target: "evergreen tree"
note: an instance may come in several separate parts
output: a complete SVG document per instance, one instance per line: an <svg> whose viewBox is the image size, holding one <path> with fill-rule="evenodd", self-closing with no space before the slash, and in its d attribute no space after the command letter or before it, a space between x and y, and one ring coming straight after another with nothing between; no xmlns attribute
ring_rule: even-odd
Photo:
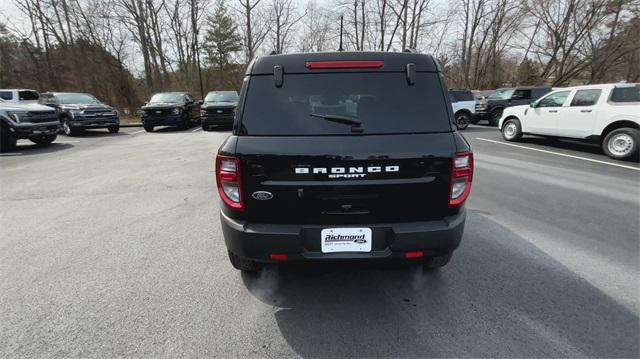
<svg viewBox="0 0 640 359"><path fill-rule="evenodd" d="M206 52L206 57L209 64L216 66L221 73L230 62L232 54L242 49L242 40L237 31L237 27L232 18L229 14L223 0L219 0L216 6L213 16L208 17L207 21L209 28L206 34L204 48Z"/></svg>

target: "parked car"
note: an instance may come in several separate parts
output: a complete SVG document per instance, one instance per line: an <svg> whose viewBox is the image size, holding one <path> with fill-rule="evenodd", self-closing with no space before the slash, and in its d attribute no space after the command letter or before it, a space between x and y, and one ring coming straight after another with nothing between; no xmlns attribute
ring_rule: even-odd
<svg viewBox="0 0 640 359"><path fill-rule="evenodd" d="M28 139L38 145L48 145L56 139L59 127L59 122L55 111L48 107L30 103L32 104L9 103L0 98L0 152L6 152L14 149L18 139Z"/></svg>
<svg viewBox="0 0 640 359"><path fill-rule="evenodd" d="M459 130L465 130L468 126L475 113L475 105L476 103L472 93L468 90L460 90L450 89L449 93L452 104L454 114L455 124Z"/></svg>
<svg viewBox="0 0 640 359"><path fill-rule="evenodd" d="M471 91L474 97L475 101L481 101L485 100L488 96L494 92L496 91L494 90L473 90Z"/></svg>
<svg viewBox="0 0 640 359"><path fill-rule="evenodd" d="M8 103L37 103L39 98L39 94L37 91L29 89L0 89L0 98Z"/></svg>
<svg viewBox="0 0 640 359"><path fill-rule="evenodd" d="M144 129L148 132L153 132L155 126L176 126L181 129L185 129L198 124L200 121L200 108L201 102L196 101L192 94L185 92L166 92L153 95L149 101L141 109L141 116Z"/></svg>
<svg viewBox="0 0 640 359"><path fill-rule="evenodd" d="M219 149L215 165L218 190L221 200L221 225L231 263L237 270L257 271L262 264L286 261L401 258L423 264L428 269L445 266L461 241L465 220L465 202L470 192L473 173L473 156L469 145L453 124L453 111L439 65L431 56L413 53L365 52L327 52L264 56L256 59L248 67L232 133Z"/></svg>
<svg viewBox="0 0 640 359"><path fill-rule="evenodd" d="M46 92L41 94L39 102L41 104L55 109L62 125L62 130L66 136L72 136L77 135L88 129L107 129L112 133L118 133L120 125L118 113L114 108L103 103L90 94L84 93L58 92Z"/></svg>
<svg viewBox="0 0 640 359"><path fill-rule="evenodd" d="M549 87L516 87L514 88L504 88L498 89L488 96L485 100L481 100L476 103L476 123L482 120L487 120L490 125L495 126L497 125L505 108L512 106L523 105L527 105L533 101L550 92L553 88Z"/></svg>
<svg viewBox="0 0 640 359"><path fill-rule="evenodd" d="M201 122L203 131L219 126L231 126L233 123L235 115L235 111L238 100L238 93L235 91L213 91L208 93L201 108Z"/></svg>
<svg viewBox="0 0 640 359"><path fill-rule="evenodd" d="M604 84L580 86L553 91L530 105L517 106L506 108L498 126L506 141L516 141L526 134L576 139L600 143L604 152L611 158L624 160L638 157L640 118L640 84Z"/></svg>

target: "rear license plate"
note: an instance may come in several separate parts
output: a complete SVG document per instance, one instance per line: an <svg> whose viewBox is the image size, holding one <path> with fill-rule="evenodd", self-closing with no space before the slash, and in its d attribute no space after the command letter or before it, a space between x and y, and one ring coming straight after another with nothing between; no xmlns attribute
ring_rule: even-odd
<svg viewBox="0 0 640 359"><path fill-rule="evenodd" d="M321 250L323 253L344 252L370 252L372 247L372 232L370 228L330 228L321 230Z"/></svg>

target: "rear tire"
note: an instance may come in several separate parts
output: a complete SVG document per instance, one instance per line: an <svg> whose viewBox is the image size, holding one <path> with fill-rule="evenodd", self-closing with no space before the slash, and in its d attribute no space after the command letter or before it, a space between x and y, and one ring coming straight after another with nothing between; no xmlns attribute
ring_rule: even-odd
<svg viewBox="0 0 640 359"><path fill-rule="evenodd" d="M519 120L515 119L509 119L504 122L502 128L502 134L503 138L507 141L516 141L522 138L523 134L521 129L521 125Z"/></svg>
<svg viewBox="0 0 640 359"><path fill-rule="evenodd" d="M36 138L32 138L29 140L39 146L45 146L51 144L57 137L57 135L49 135L51 136L47 136Z"/></svg>
<svg viewBox="0 0 640 359"><path fill-rule="evenodd" d="M602 143L602 148L605 154L612 159L623 160L627 160L638 159L639 151L639 132L637 129L629 128L618 128L608 133L605 137Z"/></svg>
<svg viewBox="0 0 640 359"><path fill-rule="evenodd" d="M180 130L185 130L189 128L190 122L188 118L184 117L183 118L180 123L177 127Z"/></svg>
<svg viewBox="0 0 640 359"><path fill-rule="evenodd" d="M442 255L436 256L425 257L423 261L423 265L424 269L428 270L432 270L443 267L444 266L450 261L453 252L449 252L447 253Z"/></svg>
<svg viewBox="0 0 640 359"><path fill-rule="evenodd" d="M112 126L108 128L109 132L112 133L118 133L120 128L119 125L114 125L116 126Z"/></svg>
<svg viewBox="0 0 640 359"><path fill-rule="evenodd" d="M504 110L502 109L496 109L491 112L491 113L488 121L491 126L497 126L502 115Z"/></svg>
<svg viewBox="0 0 640 359"><path fill-rule="evenodd" d="M150 125L145 125L143 126L145 131L148 132L153 132L154 130L154 126Z"/></svg>
<svg viewBox="0 0 640 359"><path fill-rule="evenodd" d="M455 114L455 123L458 130L462 130L466 129L469 125L471 120L470 118L471 116L468 112L462 111Z"/></svg>
<svg viewBox="0 0 640 359"><path fill-rule="evenodd" d="M230 261L232 265L235 269L240 270L244 272L255 272L261 269L262 266L258 263L254 261L238 256L228 250L228 254Z"/></svg>
<svg viewBox="0 0 640 359"><path fill-rule="evenodd" d="M203 131L209 131L210 128L211 127L204 124L201 125Z"/></svg>
<svg viewBox="0 0 640 359"><path fill-rule="evenodd" d="M11 151L15 149L17 144L17 139L9 130L8 126L0 122L0 153L3 153Z"/></svg>

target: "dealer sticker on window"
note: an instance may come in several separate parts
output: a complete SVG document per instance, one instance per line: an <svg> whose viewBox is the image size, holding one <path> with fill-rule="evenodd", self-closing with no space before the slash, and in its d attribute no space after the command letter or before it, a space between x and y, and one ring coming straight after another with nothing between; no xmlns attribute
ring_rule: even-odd
<svg viewBox="0 0 640 359"><path fill-rule="evenodd" d="M321 250L323 253L344 252L370 252L372 247L372 232L370 228L331 228L321 230Z"/></svg>

